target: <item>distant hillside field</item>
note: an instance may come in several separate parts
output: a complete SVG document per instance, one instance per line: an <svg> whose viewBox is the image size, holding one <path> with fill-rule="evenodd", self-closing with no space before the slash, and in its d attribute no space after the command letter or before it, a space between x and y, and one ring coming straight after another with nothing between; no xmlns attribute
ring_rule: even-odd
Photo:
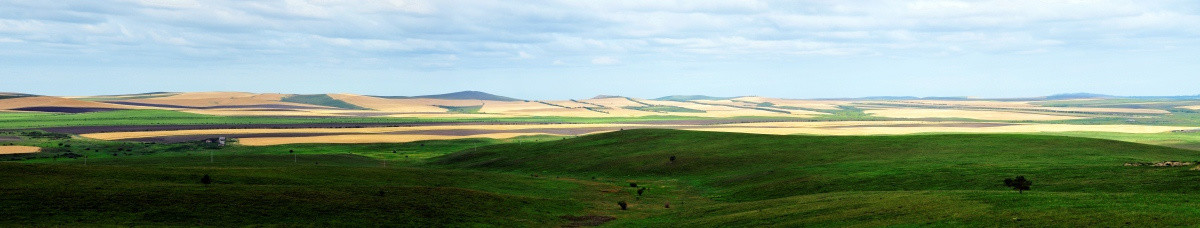
<svg viewBox="0 0 1200 228"><path fill-rule="evenodd" d="M670 96L666 96L653 99L653 100L668 101L681 101L702 100L719 100L732 99L735 97L717 97L701 95L674 95Z"/></svg>
<svg viewBox="0 0 1200 228"><path fill-rule="evenodd" d="M369 109L348 103L344 101L335 99L325 94L316 94L314 95L295 95L283 97L280 101L288 102L317 105L324 106L341 108L346 109L363 110L367 110Z"/></svg>
<svg viewBox="0 0 1200 228"><path fill-rule="evenodd" d="M477 100L500 101L521 101L523 100L503 96L495 95L483 92L475 91L462 91L451 93L434 95L414 96L376 96L379 97L396 99L415 98L443 99L454 100Z"/></svg>

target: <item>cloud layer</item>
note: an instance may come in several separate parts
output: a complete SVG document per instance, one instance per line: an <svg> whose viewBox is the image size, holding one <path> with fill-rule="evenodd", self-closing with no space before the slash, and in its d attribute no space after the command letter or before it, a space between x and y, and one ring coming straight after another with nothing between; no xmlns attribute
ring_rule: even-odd
<svg viewBox="0 0 1200 228"><path fill-rule="evenodd" d="M260 1L206 0L0 1L0 57L11 67L54 64L126 66L130 67L198 65L225 66L258 65L297 66L345 66L430 71L476 70L522 68L611 67L654 61L668 66L710 65L730 61L777 61L796 58L937 58L961 56L1009 56L1098 52L1111 53L1188 50L1200 43L1200 5L1190 1L1067 0L1063 1L1025 0L966 1L936 0L912 1L681 1L546 1L368 0L364 1L302 0Z"/></svg>

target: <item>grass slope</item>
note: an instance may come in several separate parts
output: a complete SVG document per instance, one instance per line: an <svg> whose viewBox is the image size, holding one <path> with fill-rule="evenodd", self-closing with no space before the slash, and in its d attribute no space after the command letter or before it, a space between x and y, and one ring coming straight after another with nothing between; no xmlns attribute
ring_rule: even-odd
<svg viewBox="0 0 1200 228"><path fill-rule="evenodd" d="M430 157L484 145L507 142L493 139L470 139L387 144L328 145L321 144L250 147L233 145L227 147L199 146L195 143L151 144L77 139L23 137L15 144L40 146L48 149L33 156L1 155L25 162L0 162L0 181L6 183L0 201L0 212L11 216L0 217L0 226L334 226L391 226L414 227L449 226L494 226L507 227L554 226L569 224L564 215L585 215L587 202L572 199L594 197L595 192L578 190L593 184L508 174L406 167ZM206 173L213 178L212 185L203 185L199 179ZM57 156L64 154L84 155L88 158ZM528 137L514 140L540 140Z"/></svg>
<svg viewBox="0 0 1200 228"><path fill-rule="evenodd" d="M1194 207L1200 198L1188 194L1200 189L1200 173L1185 167L1125 167L1125 162L1188 161L1200 160L1200 153L1195 151L1099 139L1036 135L935 135L843 137L839 136L783 136L665 130L629 130L543 143L495 145L435 158L434 166L478 170L609 177L632 180L671 180L697 187L699 194L712 201L639 220L621 220L614 224L633 226L753 226L760 225L799 226L891 225L956 225L979 226L1014 225L1043 226L1113 226L1125 224L1184 225L1198 220L1189 218L1200 214ZM1034 191L1019 195L1003 186L1001 180L1023 174L1034 181ZM1179 202L1171 205L1144 206L1143 202ZM669 156L678 156L674 163Z"/></svg>
<svg viewBox="0 0 1200 228"><path fill-rule="evenodd" d="M574 196L569 192L550 190L577 188L574 183L477 172L432 170L428 169L302 165L286 167L247 167L233 168L211 167L165 168L160 167L57 165L0 163L0 180L5 183L5 194L0 194L0 212L7 215L0 222L3 226L92 226L96 225L127 226L378 226L428 227L433 226L543 226L562 223L558 216L581 210L582 204L566 200ZM338 159L350 163L377 164L374 160L351 156ZM198 181L205 174L212 176L213 184L205 185ZM305 160L330 160L317 155Z"/></svg>
<svg viewBox="0 0 1200 228"><path fill-rule="evenodd" d="M89 157L87 165L80 159L38 157L20 162L0 162L0 182L6 183L0 198L1 226L22 225L47 226L417 226L560 226L576 224L563 216L598 215L617 219L603 225L615 227L647 227L1012 226L1046 227L1187 226L1200 222L1199 173L1187 167L1125 167L1125 162L1188 161L1200 159L1200 152L1116 141L1061 136L988 134L881 136L785 136L645 129L621 131L573 138L529 138L510 140L471 139L388 144L197 147L193 144L143 144L74 139L21 137L15 144L43 146L50 154L72 149ZM1004 187L1001 180L1022 174L1033 181L1033 190L1020 194ZM206 187L197 180L204 174L212 175L215 183ZM649 189L638 197L629 182ZM616 201L628 201L630 210L618 210ZM132 149L112 156L109 150Z"/></svg>
<svg viewBox="0 0 1200 228"><path fill-rule="evenodd" d="M436 106L438 107L446 109L450 113L472 114L476 114L480 113L479 110L484 106L482 105L478 105L476 106Z"/></svg>
<svg viewBox="0 0 1200 228"><path fill-rule="evenodd" d="M333 107L346 109L359 110L368 110L370 109L348 103L344 101L335 99L325 94L315 94L311 95L293 95L282 98L282 101L289 102Z"/></svg>

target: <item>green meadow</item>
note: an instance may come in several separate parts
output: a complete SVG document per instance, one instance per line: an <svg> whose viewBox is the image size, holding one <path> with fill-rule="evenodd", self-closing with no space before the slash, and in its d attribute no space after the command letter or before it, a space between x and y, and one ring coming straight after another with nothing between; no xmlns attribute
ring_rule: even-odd
<svg viewBox="0 0 1200 228"><path fill-rule="evenodd" d="M1129 163L1200 160L1200 154L1192 150L1104 139L1051 135L983 134L943 134L892 136L784 136L643 129L574 137L533 136L506 140L472 139L385 144L303 144L260 147L238 146L217 147L199 142L164 144L99 141L79 138L29 138L7 143L44 146L47 152L24 156L4 155L10 162L0 162L0 181L6 183L0 201L3 226L461 226L542 227L592 225L619 227L896 226L1190 226L1200 218L1200 197L1190 193L1200 190L1200 173L1190 165L1179 167L1125 166ZM1003 185L1003 179L1024 176L1032 181L1032 189L1021 194ZM212 183L200 181L207 174ZM617 204L626 201L627 211Z"/></svg>

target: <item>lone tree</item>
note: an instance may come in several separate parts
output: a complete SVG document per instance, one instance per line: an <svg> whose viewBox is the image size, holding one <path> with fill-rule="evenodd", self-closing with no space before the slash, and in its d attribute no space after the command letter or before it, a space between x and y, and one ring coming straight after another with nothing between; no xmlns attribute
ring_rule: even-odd
<svg viewBox="0 0 1200 228"><path fill-rule="evenodd" d="M631 187L635 187L634 188L638 187L638 184L636 183L631 182L630 184L629 182L629 186Z"/></svg>
<svg viewBox="0 0 1200 228"><path fill-rule="evenodd" d="M628 204L624 201L619 201L618 204L620 206L621 210L627 210L627 208Z"/></svg>
<svg viewBox="0 0 1200 228"><path fill-rule="evenodd" d="M642 196L644 192L646 189L647 188L643 187L637 190L637 194L638 196Z"/></svg>
<svg viewBox="0 0 1200 228"><path fill-rule="evenodd" d="M1006 178L1004 181L1005 185L1019 191L1022 195L1024 190L1030 190L1032 182L1028 180L1023 176L1018 176L1014 179L1010 178Z"/></svg>
<svg viewBox="0 0 1200 228"><path fill-rule="evenodd" d="M669 157L670 162L674 162L676 160L676 156L673 155Z"/></svg>
<svg viewBox="0 0 1200 228"><path fill-rule="evenodd" d="M205 185L208 185L212 183L212 181L211 177L207 174L206 174L201 178L200 182Z"/></svg>

